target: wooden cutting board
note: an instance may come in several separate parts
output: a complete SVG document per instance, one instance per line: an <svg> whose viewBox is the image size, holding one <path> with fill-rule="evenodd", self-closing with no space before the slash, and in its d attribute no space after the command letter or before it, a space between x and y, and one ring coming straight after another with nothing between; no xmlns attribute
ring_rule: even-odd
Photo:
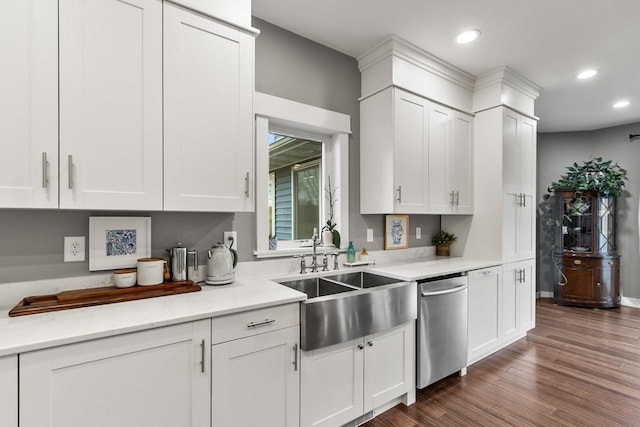
<svg viewBox="0 0 640 427"><path fill-rule="evenodd" d="M149 298L200 291L201 287L192 281L178 281L176 282L165 282L159 285L147 286L135 286L127 288L118 288L114 286L64 291L56 294L24 297L9 313L10 317L91 306Z"/></svg>

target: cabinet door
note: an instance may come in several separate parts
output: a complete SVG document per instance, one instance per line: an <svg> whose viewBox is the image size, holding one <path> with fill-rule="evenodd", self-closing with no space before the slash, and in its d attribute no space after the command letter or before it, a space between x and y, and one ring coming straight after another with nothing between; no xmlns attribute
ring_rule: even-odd
<svg viewBox="0 0 640 427"><path fill-rule="evenodd" d="M454 192L454 206L453 213L460 214L473 214L473 118L466 114L459 112L454 112L453 123L453 137L449 149L449 189Z"/></svg>
<svg viewBox="0 0 640 427"><path fill-rule="evenodd" d="M468 345L468 360L470 364L493 352L500 346L502 337L502 315L501 311L502 303L502 286L501 267L490 268L471 272L469 276L469 292Z"/></svg>
<svg viewBox="0 0 640 427"><path fill-rule="evenodd" d="M363 412L363 382L364 360L364 347L362 338L316 350L301 352L301 426L340 426L360 416Z"/></svg>
<svg viewBox="0 0 640 427"><path fill-rule="evenodd" d="M210 320L200 321L32 352L20 355L20 427L97 427L182 426L203 427L210 426L210 359L208 355L210 344Z"/></svg>
<svg viewBox="0 0 640 427"><path fill-rule="evenodd" d="M60 207L83 209L123 209L158 210L162 208L162 0L59 0L60 27L59 32L60 101Z"/></svg>
<svg viewBox="0 0 640 427"><path fill-rule="evenodd" d="M253 110L254 40L253 36L169 3L164 5L164 210L216 211L236 212L253 211L254 189Z"/></svg>
<svg viewBox="0 0 640 427"><path fill-rule="evenodd" d="M0 111L3 120L0 126L0 201L0 207L17 208L58 208L58 202L58 50L57 39L58 35L57 0L8 0L3 2L0 17Z"/></svg>
<svg viewBox="0 0 640 427"><path fill-rule="evenodd" d="M276 331L214 345L212 351L212 427L241 426L288 427L299 425L299 391L298 348L299 326Z"/></svg>
<svg viewBox="0 0 640 427"><path fill-rule="evenodd" d="M521 261L518 266L522 272L517 285L518 296L517 300L518 304L518 328L521 334L529 330L535 328L535 285L536 281L535 274L536 270L535 265L535 260Z"/></svg>
<svg viewBox="0 0 640 427"><path fill-rule="evenodd" d="M517 136L517 140L519 156L518 168L519 176L518 180L520 192L533 196L536 192L536 132L537 124L535 120L523 116L519 116L518 121Z"/></svg>
<svg viewBox="0 0 640 427"><path fill-rule="evenodd" d="M2 425L8 427L18 427L18 356L0 357L0 412L2 419Z"/></svg>
<svg viewBox="0 0 640 427"><path fill-rule="evenodd" d="M429 161L428 143L429 121L431 103L425 99L399 90L395 90L394 159L394 178L396 194L395 205L395 213L427 213L428 209L429 173L428 169Z"/></svg>
<svg viewBox="0 0 640 427"><path fill-rule="evenodd" d="M392 400L407 393L412 393L413 397L408 399L410 405L415 399L415 322L411 322L403 326L381 333L365 337L364 388L364 412L371 411Z"/></svg>
<svg viewBox="0 0 640 427"><path fill-rule="evenodd" d="M519 302L518 299L518 290L522 274L519 263L514 262L503 265L502 308L502 333L505 341L510 341L518 337L519 332L518 317Z"/></svg>
<svg viewBox="0 0 640 427"><path fill-rule="evenodd" d="M428 168L429 185L428 189L429 207L429 212L437 214L447 213L451 213L454 205L455 190L450 185L449 173L450 157L450 148L452 136L453 120L453 110L437 104L433 104L429 111L429 128L428 133L429 137L428 144L429 149Z"/></svg>

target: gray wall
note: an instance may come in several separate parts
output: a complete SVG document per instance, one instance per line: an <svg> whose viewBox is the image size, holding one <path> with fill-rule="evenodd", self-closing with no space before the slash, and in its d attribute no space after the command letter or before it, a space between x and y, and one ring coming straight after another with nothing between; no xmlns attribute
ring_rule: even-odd
<svg viewBox="0 0 640 427"><path fill-rule="evenodd" d="M580 163L595 157L601 157L615 162L628 171L629 180L626 186L626 190L618 200L617 246L621 259L621 292L623 296L640 299L640 270L639 251L638 214L638 198L640 190L640 168L637 163L640 158L640 140L629 141L629 133L640 133L640 123L636 123L587 132L577 132L538 134L538 152L537 156L538 174L537 182L538 190L538 200L542 200L542 196L551 182L556 181L565 173L565 167L576 162ZM545 233L548 229L541 222L540 214L538 220L538 291L552 291L557 277L550 260L550 253Z"/></svg>
<svg viewBox="0 0 640 427"><path fill-rule="evenodd" d="M144 212L103 212L43 210L0 210L0 283L84 275L88 274L88 262L63 263L63 236L88 236L88 216L93 215L104 215L152 216L152 256L165 256L165 250L179 241L189 248L202 250L201 261L204 261L204 251L221 239L224 230L237 230L241 261L252 260L255 246L255 214ZM358 250L364 246L371 250L383 249L384 219L382 215L359 215L359 106L357 101L360 91L360 76L355 59L303 38L258 19L252 24L262 32L256 41L256 90L277 96L340 112L351 116L353 133L350 139L350 222L351 238ZM440 228L440 216L411 216L410 221L411 229L410 246L424 246L430 244L430 235ZM374 243L366 243L366 228L374 228ZM422 226L423 240L415 240L415 226Z"/></svg>

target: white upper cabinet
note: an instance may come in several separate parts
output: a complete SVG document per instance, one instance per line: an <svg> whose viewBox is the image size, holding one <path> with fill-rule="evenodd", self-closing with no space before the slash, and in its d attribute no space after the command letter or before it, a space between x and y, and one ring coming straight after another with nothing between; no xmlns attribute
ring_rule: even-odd
<svg viewBox="0 0 640 427"><path fill-rule="evenodd" d="M426 213L428 206L428 127L430 102L425 99L408 93L396 88L389 88L362 101L360 106L361 122L360 163L360 196L361 214L383 213Z"/></svg>
<svg viewBox="0 0 640 427"><path fill-rule="evenodd" d="M162 0L59 0L60 132L60 207L83 209L127 209L162 210Z"/></svg>
<svg viewBox="0 0 640 427"><path fill-rule="evenodd" d="M397 88L389 88L363 100L361 104L361 145L360 149L361 191L361 213L450 214L472 214L472 117Z"/></svg>
<svg viewBox="0 0 640 427"><path fill-rule="evenodd" d="M57 41L58 27L57 0L8 0L3 2L0 17L0 104L1 121L0 129L0 207L15 208L56 208L58 204L58 49Z"/></svg>
<svg viewBox="0 0 640 427"><path fill-rule="evenodd" d="M254 35L226 25L170 3L165 3L164 12L164 210L248 212L254 210L254 150L253 127Z"/></svg>
<svg viewBox="0 0 640 427"><path fill-rule="evenodd" d="M472 151L473 117L468 115L434 103L430 111L429 132L429 213L442 214L473 214Z"/></svg>
<svg viewBox="0 0 640 427"><path fill-rule="evenodd" d="M454 193L454 202L452 205L452 213L457 214L473 214L474 197L473 174L473 117L467 114L455 110L453 120L453 136L449 147L450 159L448 163L449 167L449 190Z"/></svg>

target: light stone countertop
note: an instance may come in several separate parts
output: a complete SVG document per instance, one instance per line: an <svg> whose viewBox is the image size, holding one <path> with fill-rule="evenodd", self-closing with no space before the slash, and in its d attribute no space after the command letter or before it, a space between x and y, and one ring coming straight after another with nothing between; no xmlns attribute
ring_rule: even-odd
<svg viewBox="0 0 640 427"><path fill-rule="evenodd" d="M270 265L260 261L258 266L244 266L245 275L240 274L231 285L211 286L201 284L203 291L191 293L53 312L15 317L8 317L9 307L0 308L0 357L44 348L175 324L214 317L260 308L306 300L306 295L269 280L296 277L295 264L287 264L283 270L281 263ZM476 260L454 257L436 257L420 252L411 257L385 258L381 252L375 265L353 268L343 268L339 272L363 270L391 276L400 280L416 280L459 272L468 271L502 264L496 261ZM52 280L52 294L60 291ZM332 271L317 275L336 274ZM98 286L104 286L102 277Z"/></svg>
<svg viewBox="0 0 640 427"><path fill-rule="evenodd" d="M306 300L306 295L266 279L254 278L236 279L231 285L215 286L202 285L202 290L197 292L89 307L14 317L8 317L8 309L0 310L0 357L8 355L93 339L224 315L254 309Z"/></svg>

